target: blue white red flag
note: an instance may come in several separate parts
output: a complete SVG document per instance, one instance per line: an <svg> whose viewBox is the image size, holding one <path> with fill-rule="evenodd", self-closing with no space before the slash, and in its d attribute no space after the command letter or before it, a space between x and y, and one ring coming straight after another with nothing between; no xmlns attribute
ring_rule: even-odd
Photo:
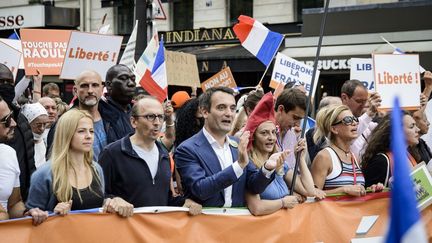
<svg viewBox="0 0 432 243"><path fill-rule="evenodd" d="M424 226L419 212L417 206L417 202L413 182L409 173L409 162L406 154L407 148L403 128L402 113L400 109L398 98L396 96L394 103L393 110L391 116L391 148L394 160L393 177L393 184L391 192L390 219L390 225L386 237L386 242L390 243L403 242L413 242L420 243L427 242L427 238Z"/></svg>
<svg viewBox="0 0 432 243"><path fill-rule="evenodd" d="M140 85L151 95L156 97L161 103L167 98L167 93L168 85L166 69L166 64L164 56L164 51L163 40L160 40L159 46L153 66L151 72L148 68L140 81Z"/></svg>
<svg viewBox="0 0 432 243"><path fill-rule="evenodd" d="M258 58L264 65L268 66L271 62L284 38L281 34L271 31L262 24L256 20L250 17L243 15L238 18L239 22L233 28L234 31L241 43L243 47Z"/></svg>

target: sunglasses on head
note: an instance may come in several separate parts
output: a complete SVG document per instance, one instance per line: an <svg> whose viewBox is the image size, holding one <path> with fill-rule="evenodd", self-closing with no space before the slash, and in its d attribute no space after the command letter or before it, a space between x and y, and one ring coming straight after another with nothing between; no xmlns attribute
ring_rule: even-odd
<svg viewBox="0 0 432 243"><path fill-rule="evenodd" d="M0 124L5 124L3 125L7 128L10 127L13 117L13 112L10 112L9 114L4 117L0 120Z"/></svg>
<svg viewBox="0 0 432 243"><path fill-rule="evenodd" d="M343 118L339 121L331 125L334 125L332 126L337 125L343 123L343 124L348 126L349 125L353 125L354 122L358 123L359 121L357 117L353 116L347 116Z"/></svg>

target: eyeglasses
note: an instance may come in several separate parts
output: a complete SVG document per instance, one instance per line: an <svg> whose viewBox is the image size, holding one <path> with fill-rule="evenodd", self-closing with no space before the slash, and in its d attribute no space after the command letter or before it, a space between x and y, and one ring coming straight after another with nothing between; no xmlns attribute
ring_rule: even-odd
<svg viewBox="0 0 432 243"><path fill-rule="evenodd" d="M165 115L161 114L148 114L146 115L134 115L134 117L142 117L151 122L154 122L157 117L159 121L164 121L165 119Z"/></svg>
<svg viewBox="0 0 432 243"><path fill-rule="evenodd" d="M13 117L13 112L10 112L7 116L3 117L0 121L1 124L5 124L3 125L7 128L10 127Z"/></svg>
<svg viewBox="0 0 432 243"><path fill-rule="evenodd" d="M358 123L359 121L357 117L353 116L347 116L343 118L341 118L343 119L333 124L332 125L332 126L337 125L342 123L347 126L349 125L353 125L354 122Z"/></svg>

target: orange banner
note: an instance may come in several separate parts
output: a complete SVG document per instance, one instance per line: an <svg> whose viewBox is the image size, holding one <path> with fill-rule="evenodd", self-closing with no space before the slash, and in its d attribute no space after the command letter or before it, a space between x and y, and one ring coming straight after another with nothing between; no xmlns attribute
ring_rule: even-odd
<svg viewBox="0 0 432 243"><path fill-rule="evenodd" d="M21 40L24 62L24 66L26 75L36 75L38 70L45 75L59 75L61 71L71 31L69 30L60 30L38 29L23 29L20 31L21 35Z"/></svg>
<svg viewBox="0 0 432 243"><path fill-rule="evenodd" d="M189 216L183 212L178 212L155 214L136 214L130 218L124 218L111 214L76 214L51 217L41 225L36 227L32 226L30 219L4 222L0 224L0 242L11 242L15 243L28 242L36 243L59 242L65 243L86 242L201 242L324 242L349 242L354 238L372 237L384 235L388 218L388 198L382 198L368 201L340 202L324 201L316 203L307 203L299 205L290 210L281 210L274 214L260 217L248 216L205 215ZM367 234L362 236L356 236L356 231L362 216L379 215L378 220ZM432 231L432 210L430 206L422 212L430 238Z"/></svg>

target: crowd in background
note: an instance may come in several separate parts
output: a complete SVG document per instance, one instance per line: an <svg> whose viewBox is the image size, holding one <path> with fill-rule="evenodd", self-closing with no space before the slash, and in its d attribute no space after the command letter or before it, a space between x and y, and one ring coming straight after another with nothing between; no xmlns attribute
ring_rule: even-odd
<svg viewBox="0 0 432 243"><path fill-rule="evenodd" d="M307 131L304 139L300 137L302 120L310 114L305 114L308 98L303 87L289 83L277 97L259 87L239 98L230 87L212 87L198 96L180 90L162 104L154 97L144 94L136 95L135 75L125 65L115 65L108 70L103 83L100 74L91 70L84 71L75 80L73 91L76 98L71 108L61 99L59 87L52 83L42 86L42 74L33 76L33 96L31 100L21 97L15 103L14 80L11 71L0 63L0 219L5 219L32 216L34 225L42 223L51 211L63 216L72 210L97 208L126 217L133 215L133 208L148 206L187 206L191 215L199 214L202 207L247 207L253 215L263 215L294 207L311 196L319 200L336 193L345 193L352 196L362 196L391 186L393 158L390 149L390 115L379 111L381 96L375 92L369 93L359 80L348 80L343 84L340 97L325 96L319 103L315 126ZM420 136L428 132L429 124L425 111L432 89L432 73L426 71L423 78L424 84L420 109L404 113L402 118L407 146L406 153L411 168L422 162L428 163L432 158L430 147ZM300 170L293 171L297 159Z"/></svg>

